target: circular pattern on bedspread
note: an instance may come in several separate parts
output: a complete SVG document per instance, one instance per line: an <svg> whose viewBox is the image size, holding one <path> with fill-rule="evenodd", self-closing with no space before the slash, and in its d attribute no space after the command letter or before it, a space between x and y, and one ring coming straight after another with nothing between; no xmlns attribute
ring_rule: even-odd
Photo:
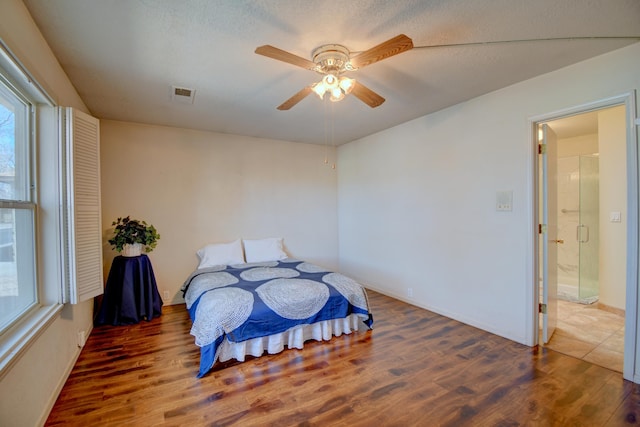
<svg viewBox="0 0 640 427"><path fill-rule="evenodd" d="M318 266L317 265L305 262L302 262L295 268L299 270L299 271L307 273L315 273L326 272L329 271L325 268Z"/></svg>
<svg viewBox="0 0 640 427"><path fill-rule="evenodd" d="M297 271L289 268L278 268L262 267L258 267L243 271L240 275L243 280L250 281L260 281L272 279L283 278L291 278L299 276L301 274Z"/></svg>
<svg viewBox="0 0 640 427"><path fill-rule="evenodd" d="M353 305L360 308L367 309L368 306L365 293L359 283L339 273L331 273L324 275L322 280L332 286L341 294Z"/></svg>
<svg viewBox="0 0 640 427"><path fill-rule="evenodd" d="M200 295L209 290L238 283L239 281L236 277L226 272L214 272L210 273L206 273L199 275L192 279L186 294L185 299L187 309L189 309L193 303L197 300Z"/></svg>
<svg viewBox="0 0 640 427"><path fill-rule="evenodd" d="M256 291L260 297L268 307L283 318L292 319L305 319L319 312L324 306L329 298L330 292L325 284L306 279L274 279L258 287Z"/></svg>
<svg viewBox="0 0 640 427"><path fill-rule="evenodd" d="M226 288L213 290L203 295L197 308L195 319L190 333L196 337L196 344L201 347L212 343L219 337L234 330L243 324L249 317L253 307L254 297L251 292L235 287L230 287Z"/></svg>

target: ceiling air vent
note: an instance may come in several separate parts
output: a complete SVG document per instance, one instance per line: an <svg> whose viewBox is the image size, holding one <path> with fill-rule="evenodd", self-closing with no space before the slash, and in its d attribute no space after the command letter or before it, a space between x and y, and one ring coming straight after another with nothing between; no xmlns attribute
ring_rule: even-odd
<svg viewBox="0 0 640 427"><path fill-rule="evenodd" d="M171 86L171 101L184 104L193 104L194 102L195 90L188 88L176 86Z"/></svg>

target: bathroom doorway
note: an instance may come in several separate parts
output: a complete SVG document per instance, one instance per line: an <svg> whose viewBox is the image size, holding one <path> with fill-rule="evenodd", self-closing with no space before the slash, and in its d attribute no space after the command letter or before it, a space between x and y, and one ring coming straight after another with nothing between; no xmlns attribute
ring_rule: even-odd
<svg viewBox="0 0 640 427"><path fill-rule="evenodd" d="M557 195L556 215L557 221L557 236L554 240L557 251L557 296L556 330L545 347L621 372L623 371L626 274L626 221L623 217L627 210L626 189L626 144L625 105L619 105L544 122L557 136L556 156L555 163L557 174L554 184Z"/></svg>

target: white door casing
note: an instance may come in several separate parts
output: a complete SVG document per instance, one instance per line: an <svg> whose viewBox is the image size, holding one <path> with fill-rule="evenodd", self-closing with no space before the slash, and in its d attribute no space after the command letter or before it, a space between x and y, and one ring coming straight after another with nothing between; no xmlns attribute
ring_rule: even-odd
<svg viewBox="0 0 640 427"><path fill-rule="evenodd" d="M541 257L540 264L542 268L542 319L543 325L542 332L544 344L548 343L557 325L558 310L557 299L557 246L560 242L557 237L557 140L554 131L546 124L539 124L541 168L541 214L540 235Z"/></svg>

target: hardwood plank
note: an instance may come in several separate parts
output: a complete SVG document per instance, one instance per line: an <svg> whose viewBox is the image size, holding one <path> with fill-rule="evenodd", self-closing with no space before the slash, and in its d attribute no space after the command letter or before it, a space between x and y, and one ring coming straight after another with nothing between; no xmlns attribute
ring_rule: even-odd
<svg viewBox="0 0 640 427"><path fill-rule="evenodd" d="M46 426L70 425L142 426L153 425L279 426L288 425L410 426L414 425L473 426L543 425L618 426L640 421L640 387L622 379L619 373L543 348L529 348L369 290L375 323L373 331L335 337L329 342L307 342L302 350L294 349L242 362L230 361L217 365L205 378L197 379L199 352L189 331L191 324L183 305L164 307L162 317L130 326L102 326L95 329L89 338L47 421Z"/></svg>

